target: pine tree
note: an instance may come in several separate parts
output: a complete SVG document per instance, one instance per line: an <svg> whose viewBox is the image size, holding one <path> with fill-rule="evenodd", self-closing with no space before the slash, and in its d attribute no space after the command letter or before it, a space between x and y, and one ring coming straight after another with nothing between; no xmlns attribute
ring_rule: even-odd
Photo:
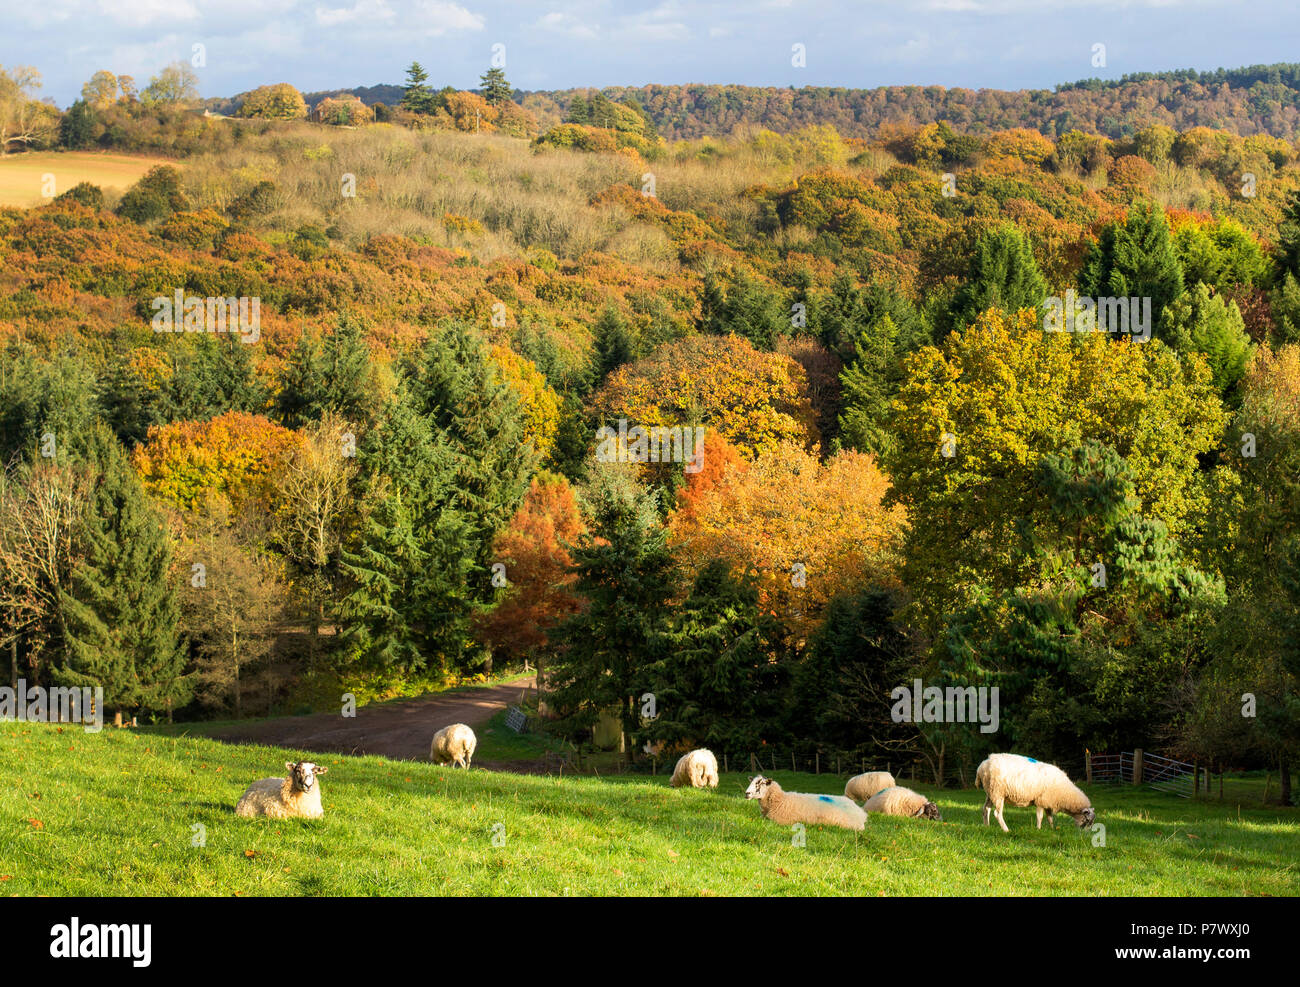
<svg viewBox="0 0 1300 987"><path fill-rule="evenodd" d="M415 113L422 114L432 113L436 107L437 98L430 86L427 85L428 75L419 63L413 61L408 69L401 106Z"/></svg>
<svg viewBox="0 0 1300 987"><path fill-rule="evenodd" d="M1023 308L1038 309L1047 296L1047 286L1035 260L1031 246L1026 236L1013 226L1001 226L984 235L977 243L968 276L954 298L949 321L950 330L963 331L983 312L991 307L1012 313Z"/></svg>
<svg viewBox="0 0 1300 987"><path fill-rule="evenodd" d="M511 102L513 94L512 88L507 81L503 69L498 67L489 68L481 78L481 92L484 98L490 105L498 106Z"/></svg>
<svg viewBox="0 0 1300 987"><path fill-rule="evenodd" d="M121 711L138 706L153 712L168 712L188 701L190 689L184 673L185 651L177 638L178 606L175 587L168 574L172 554L161 516L151 506L140 483L113 435L101 424L89 439L90 457L98 472L91 503L78 536L79 560L61 600L67 629L67 664L55 674L61 685L103 687L105 706Z"/></svg>

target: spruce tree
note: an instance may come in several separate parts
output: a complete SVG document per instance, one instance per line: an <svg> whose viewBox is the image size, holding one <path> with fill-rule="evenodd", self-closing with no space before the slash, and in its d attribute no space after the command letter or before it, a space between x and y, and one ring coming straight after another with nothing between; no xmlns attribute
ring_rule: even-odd
<svg viewBox="0 0 1300 987"><path fill-rule="evenodd" d="M401 387L386 409L380 426L367 433L358 457L369 476L364 524L353 546L343 551L342 568L354 586L340 607L346 636L360 662L370 668L412 671L431 665L442 668L463 662L469 634L469 620L478 609L477 598L488 594L490 582L477 562L480 551L474 520L453 503L460 461L427 415L421 414L407 390Z"/></svg>
<svg viewBox="0 0 1300 987"><path fill-rule="evenodd" d="M189 683L183 673L186 652L178 639L178 601L168 572L172 553L162 517L154 510L120 446L106 427L98 424L88 440L89 458L97 473L92 500L77 537L79 559L60 601L65 614L67 663L54 674L60 685L103 687L105 706L120 711L138 707L167 714L189 700Z"/></svg>
<svg viewBox="0 0 1300 987"><path fill-rule="evenodd" d="M549 699L562 718L560 728L577 737L591 727L605 710L617 708L622 725L625 755L629 761L635 758L635 735L639 729L639 697L649 681L649 670L663 648L668 603L673 595L672 560L666 544L666 531L659 525L656 495L640 488L619 466L607 465L597 469L587 496L592 518L588 533L571 552L576 574L575 590L587 601L583 612L561 625L552 635L558 652L548 671Z"/></svg>
<svg viewBox="0 0 1300 987"><path fill-rule="evenodd" d="M1132 207L1124 223L1112 223L1104 228L1098 241L1090 250L1079 278L1080 293L1095 299L1103 297L1150 298L1154 332L1159 335L1164 326L1165 307L1184 293L1183 271L1175 253L1164 212L1153 204Z"/></svg>
<svg viewBox="0 0 1300 987"><path fill-rule="evenodd" d="M593 376L597 384L615 369L636 359L637 353L636 341L626 321L614 306L608 306L602 314L594 328Z"/></svg>
<svg viewBox="0 0 1300 987"><path fill-rule="evenodd" d="M757 585L751 576L733 576L725 562L715 559L700 570L686 599L673 610L660 640L657 658L647 669L647 687L656 699L656 715L646 733L650 740L708 746L716 751L751 752L763 741L775 742L784 719L786 667L779 660L782 629L772 616L760 610Z"/></svg>
<svg viewBox="0 0 1300 987"><path fill-rule="evenodd" d="M410 391L418 412L424 415L455 457L456 480L449 502L472 520L477 530L475 560L486 567L494 533L511 518L522 499L538 462L537 453L524 441L524 424L518 396L501 376L490 358L486 342L479 330L455 322L429 341Z"/></svg>
<svg viewBox="0 0 1300 987"><path fill-rule="evenodd" d="M967 278L955 296L949 318L949 329L959 332L971 325L980 314L991 307L1013 313L1022 308L1039 309L1047 295L1047 286L1035 260L1030 243L1023 233L1011 226L1001 226L982 236L977 244Z"/></svg>

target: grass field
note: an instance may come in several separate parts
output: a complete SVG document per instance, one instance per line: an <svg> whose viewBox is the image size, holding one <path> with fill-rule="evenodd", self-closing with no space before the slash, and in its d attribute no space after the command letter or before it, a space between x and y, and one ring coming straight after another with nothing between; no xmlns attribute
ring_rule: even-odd
<svg viewBox="0 0 1300 987"><path fill-rule="evenodd" d="M89 182L109 191L121 193L157 164L164 163L166 159L92 152L33 152L0 157L0 205L26 207L36 206L48 201L42 190L48 174L54 175L54 194L61 194L81 182Z"/></svg>
<svg viewBox="0 0 1300 987"><path fill-rule="evenodd" d="M1152 791L1098 787L1091 793L1106 832L1105 847L1071 825L1036 832L1030 810L1008 810L1009 835L979 825L979 791L932 791L945 816L943 824L873 817L865 833L809 828L805 847L792 846L791 831L762 820L757 805L743 801L744 775L724 774L717 792L671 790L665 777L563 778L446 769L418 763L324 755L315 759L331 768L322 783L326 817L318 822L247 820L233 816L233 806L248 781L282 772L286 751L108 729L91 735L78 728L0 722L0 895L357 895L362 894L651 895L1294 895L1300 892L1299 819L1294 811L1187 801ZM843 784L835 775L774 775L786 788L837 793Z"/></svg>

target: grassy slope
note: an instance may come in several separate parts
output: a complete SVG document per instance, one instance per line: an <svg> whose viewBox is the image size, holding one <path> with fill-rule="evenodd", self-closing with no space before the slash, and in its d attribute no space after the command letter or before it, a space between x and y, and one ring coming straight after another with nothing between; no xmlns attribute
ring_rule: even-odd
<svg viewBox="0 0 1300 987"><path fill-rule="evenodd" d="M61 194L81 182L89 182L108 190L124 191L156 164L167 163L167 159L92 152L31 152L0 157L0 206L30 207L45 204L42 192L45 173L55 175L55 193Z"/></svg>
<svg viewBox="0 0 1300 987"><path fill-rule="evenodd" d="M1176 894L1298 894L1300 875L1294 852L1300 821L1294 813L1199 804L1151 792L1098 788L1094 794L1109 845L1101 849L1073 827L1037 833L1028 810L1009 810L1010 836L979 825L980 792L937 792L945 824L874 817L865 833L809 829L806 848L792 847L789 831L760 819L757 807L742 800L743 775L724 775L718 792L672 791L664 779L563 778L455 771L418 763L326 756L318 759L332 768L322 784L327 818L316 822L237 819L231 808L248 781L278 772L287 755L283 750L230 746L207 740L111 731L92 736L74 728L5 723L0 732L0 893L70 895L391 894ZM776 774L787 787L834 793L841 783L836 777ZM505 826L506 846L493 848L489 831L497 822ZM191 847L194 824L206 826L207 846Z"/></svg>

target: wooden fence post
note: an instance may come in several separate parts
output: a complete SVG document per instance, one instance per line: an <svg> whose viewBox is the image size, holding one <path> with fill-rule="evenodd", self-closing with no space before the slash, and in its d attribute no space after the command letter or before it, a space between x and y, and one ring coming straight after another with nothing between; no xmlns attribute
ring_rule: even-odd
<svg viewBox="0 0 1300 987"><path fill-rule="evenodd" d="M1193 799L1199 795L1200 787L1200 771L1199 762L1193 762Z"/></svg>
<svg viewBox="0 0 1300 987"><path fill-rule="evenodd" d="M1085 749L1085 768L1086 780L1088 784L1092 784L1093 779L1092 770L1092 763L1090 750Z"/></svg>
<svg viewBox="0 0 1300 987"><path fill-rule="evenodd" d="M1139 785L1142 783L1143 775L1143 749L1136 747L1133 757L1133 785Z"/></svg>
<svg viewBox="0 0 1300 987"><path fill-rule="evenodd" d="M815 752L815 773L820 775L820 754L819 750Z"/></svg>

